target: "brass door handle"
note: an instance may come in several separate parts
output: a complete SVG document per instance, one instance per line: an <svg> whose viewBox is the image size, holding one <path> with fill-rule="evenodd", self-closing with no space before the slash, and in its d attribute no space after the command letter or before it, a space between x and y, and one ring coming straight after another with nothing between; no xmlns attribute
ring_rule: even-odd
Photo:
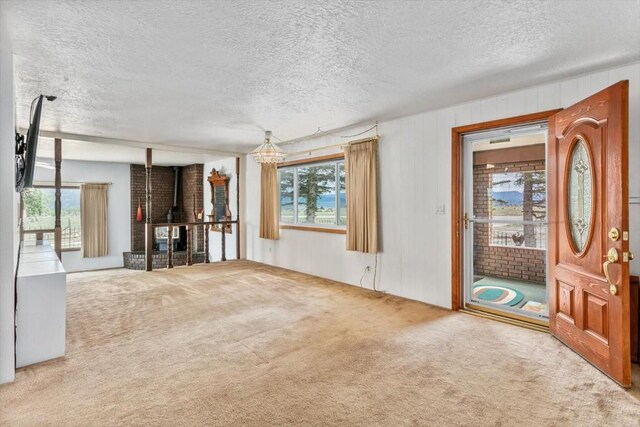
<svg viewBox="0 0 640 427"><path fill-rule="evenodd" d="M610 276L609 270L609 266L618 262L618 258L619 259L617 250L615 248L611 248L606 256L607 260L603 264L603 272L609 286L609 290L612 295L616 295L618 293L616 284L612 283Z"/></svg>
<svg viewBox="0 0 640 427"><path fill-rule="evenodd" d="M467 213L465 213L463 218L464 228L464 229L468 229L469 223L469 218Z"/></svg>

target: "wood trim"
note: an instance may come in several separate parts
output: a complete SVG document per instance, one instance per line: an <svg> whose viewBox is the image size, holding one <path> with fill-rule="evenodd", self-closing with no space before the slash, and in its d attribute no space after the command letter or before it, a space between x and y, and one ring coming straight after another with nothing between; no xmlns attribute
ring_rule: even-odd
<svg viewBox="0 0 640 427"><path fill-rule="evenodd" d="M496 311L497 314L484 310L484 306L482 309L478 309L474 306L467 305L466 307L460 309L461 312L476 316L498 321L509 324L545 333L549 334L550 332L547 322L540 320L530 318L526 318L526 320L522 320L519 318L513 318L509 316L505 316L503 312Z"/></svg>
<svg viewBox="0 0 640 427"><path fill-rule="evenodd" d="M146 148L145 167L145 245L145 257L146 271L152 271L153 265L152 259L153 253L153 237L154 230L151 219L152 211L152 191L151 184L152 180L151 176L152 170L152 148Z"/></svg>
<svg viewBox="0 0 640 427"><path fill-rule="evenodd" d="M640 313L640 298L639 294L640 286L640 280L638 276L630 276L630 330L631 362L640 363L639 355L640 353L640 345L639 341L640 337L639 329L640 325L640 321L639 317Z"/></svg>
<svg viewBox="0 0 640 427"><path fill-rule="evenodd" d="M451 254L452 298L452 310L460 310L463 306L462 299L463 264L463 246L462 224L464 212L462 212L463 205L463 176L462 171L463 163L462 136L468 133L540 121L547 121L550 117L563 109L554 109L541 112L461 126L452 128L451 145L452 158L451 171L451 234L452 250Z"/></svg>
<svg viewBox="0 0 640 427"><path fill-rule="evenodd" d="M452 128L461 134L510 126L518 124L522 124L539 121L546 121L551 116L562 110L562 108L558 109L554 109L541 112L512 117L490 121L471 124Z"/></svg>
<svg viewBox="0 0 640 427"><path fill-rule="evenodd" d="M241 253L240 226L240 166L240 157L236 157L236 219L237 223L236 230L236 259L241 260ZM207 258L207 262L209 262Z"/></svg>
<svg viewBox="0 0 640 427"><path fill-rule="evenodd" d="M346 235L346 229L333 228L319 227L308 226L294 225L282 225L281 223L280 228L283 229L289 229L303 231L321 232L335 234L341 234Z"/></svg>
<svg viewBox="0 0 640 427"><path fill-rule="evenodd" d="M463 259L462 257L463 237L460 233L461 223L463 216L461 212L462 205L461 200L463 194L461 190L462 176L461 166L462 166L461 132L456 128L452 128L452 150L451 181L452 185L451 190L451 245L452 249L451 258L452 296L451 309L456 311L460 309L462 274Z"/></svg>
<svg viewBox="0 0 640 427"><path fill-rule="evenodd" d="M324 161L344 159L344 153L334 153L336 154L331 154L309 158L294 160L283 162L278 163L277 167L279 168L304 164L315 163Z"/></svg>

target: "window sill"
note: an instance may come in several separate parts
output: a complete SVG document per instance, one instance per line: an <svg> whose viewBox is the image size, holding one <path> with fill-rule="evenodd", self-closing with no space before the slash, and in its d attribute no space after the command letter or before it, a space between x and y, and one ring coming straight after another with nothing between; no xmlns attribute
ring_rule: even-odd
<svg viewBox="0 0 640 427"><path fill-rule="evenodd" d="M79 248L65 248L61 249L61 252L76 252L81 250L81 248L77 247Z"/></svg>
<svg viewBox="0 0 640 427"><path fill-rule="evenodd" d="M305 231L321 232L335 234L346 234L346 228L339 228L319 227L315 226L297 225L292 225L286 224L288 225L280 225L280 229L287 229Z"/></svg>

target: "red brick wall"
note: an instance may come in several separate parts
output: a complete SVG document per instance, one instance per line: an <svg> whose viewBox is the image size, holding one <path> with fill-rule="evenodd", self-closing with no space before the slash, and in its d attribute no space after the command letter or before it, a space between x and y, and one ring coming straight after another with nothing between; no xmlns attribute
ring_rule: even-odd
<svg viewBox="0 0 640 427"><path fill-rule="evenodd" d="M144 165L131 165L130 171L131 207L131 251L143 251L145 248L145 234L144 219L141 223L136 220L136 215L139 199L142 207L143 215L146 219L146 209L145 205L146 195L146 173ZM151 174L152 196L152 223L162 223L167 222L167 215L168 211L173 205L174 175L174 171L172 167L153 166Z"/></svg>
<svg viewBox="0 0 640 427"><path fill-rule="evenodd" d="M546 282L546 251L538 249L514 247L494 246L490 245L491 231L489 224L474 223L474 274L530 281ZM492 173L507 171L512 172L545 171L545 160L495 164L493 168L487 168L487 164L474 165L474 214L478 217L489 218L491 203L489 196L492 185Z"/></svg>
<svg viewBox="0 0 640 427"><path fill-rule="evenodd" d="M182 196L183 218L183 222L195 222L197 213L201 211L203 207L203 164L195 164L182 167ZM193 230L194 251L204 251L204 232L199 226Z"/></svg>

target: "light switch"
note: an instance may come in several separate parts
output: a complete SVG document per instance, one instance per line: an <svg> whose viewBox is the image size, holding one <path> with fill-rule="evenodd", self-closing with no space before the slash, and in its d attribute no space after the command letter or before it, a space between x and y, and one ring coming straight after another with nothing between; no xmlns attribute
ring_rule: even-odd
<svg viewBox="0 0 640 427"><path fill-rule="evenodd" d="M444 215L445 213L445 205L443 204L441 204L436 206L436 211L435 213L439 215Z"/></svg>

